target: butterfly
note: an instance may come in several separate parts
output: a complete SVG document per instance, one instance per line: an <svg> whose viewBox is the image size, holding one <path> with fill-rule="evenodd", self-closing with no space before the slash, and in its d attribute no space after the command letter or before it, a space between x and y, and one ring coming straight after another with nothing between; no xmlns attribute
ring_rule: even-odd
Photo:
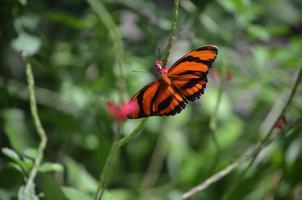
<svg viewBox="0 0 302 200"><path fill-rule="evenodd" d="M167 116L174 115L181 112L185 108L189 101L194 101L200 97L204 92L207 82L207 75L218 53L217 47L209 45L198 48L187 54L178 60L169 68L162 65L161 61L156 61L154 65L159 74L159 79L148 84L136 93L129 101L134 106L133 111L127 115L127 118L133 119L154 116Z"/></svg>

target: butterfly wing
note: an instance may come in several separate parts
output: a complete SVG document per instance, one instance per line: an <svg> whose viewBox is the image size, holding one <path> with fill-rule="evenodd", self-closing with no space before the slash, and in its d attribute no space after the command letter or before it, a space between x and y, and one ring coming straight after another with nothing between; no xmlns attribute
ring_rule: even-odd
<svg viewBox="0 0 302 200"><path fill-rule="evenodd" d="M207 75L218 53L218 49L214 46L203 46L191 52L184 56L172 65L168 72L168 76L176 90L183 96L188 100L193 101L199 98L201 94L203 94L206 87L207 81Z"/></svg>
<svg viewBox="0 0 302 200"><path fill-rule="evenodd" d="M154 81L147 85L143 88L135 95L131 98L130 102L134 104L134 111L130 114L129 114L128 118L133 119L151 116L165 116L174 115L184 109L187 103L187 101L177 92L170 86L166 84L160 80Z"/></svg>

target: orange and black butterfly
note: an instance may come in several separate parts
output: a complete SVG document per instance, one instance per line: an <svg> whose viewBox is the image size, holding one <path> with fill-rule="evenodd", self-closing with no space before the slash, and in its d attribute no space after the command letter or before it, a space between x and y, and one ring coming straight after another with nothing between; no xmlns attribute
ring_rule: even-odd
<svg viewBox="0 0 302 200"><path fill-rule="evenodd" d="M200 97L206 87L207 81L207 75L217 55L218 51L217 47L213 46L203 46L185 55L176 62L169 68L162 66L161 61L156 61L155 66L160 75L159 79L152 82L147 85L131 98L130 103L134 104L134 110L126 117L133 119L151 116L165 116L174 115L180 112L184 109L188 101L194 101Z"/></svg>

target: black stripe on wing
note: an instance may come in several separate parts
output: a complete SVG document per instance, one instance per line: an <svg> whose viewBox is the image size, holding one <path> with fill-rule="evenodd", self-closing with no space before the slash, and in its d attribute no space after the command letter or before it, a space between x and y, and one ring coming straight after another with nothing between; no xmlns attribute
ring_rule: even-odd
<svg viewBox="0 0 302 200"><path fill-rule="evenodd" d="M194 101L200 98L201 95L205 93L204 92L206 88L207 80L207 76L204 80L203 78L204 83L202 84L202 88L197 91L191 95L185 95L185 98L189 100L190 101Z"/></svg>
<svg viewBox="0 0 302 200"><path fill-rule="evenodd" d="M214 59L204 60L197 57L191 56L186 56L184 57L179 60L174 64L173 65L172 67L180 64L184 62L194 62L206 65L207 65L210 69L214 61Z"/></svg>
<svg viewBox="0 0 302 200"><path fill-rule="evenodd" d="M179 113L186 107L187 103L184 98L184 101L180 102L174 109L167 113L164 113L165 117L166 116L174 115Z"/></svg>
<svg viewBox="0 0 302 200"><path fill-rule="evenodd" d="M171 68L173 68L180 64L184 62L195 62L207 65L210 69L212 65L217 56L218 51L217 47L213 46L204 46L199 48L198 48L181 58L173 64ZM189 55L193 53L193 52L200 51L206 51L204 50L213 51L215 55L215 57L210 59L205 58L201 58L196 56Z"/></svg>
<svg viewBox="0 0 302 200"><path fill-rule="evenodd" d="M146 87L138 94L137 98L139 110L138 116L137 116L138 118L145 117L146 115L145 110L144 112L143 99L145 91L149 88L147 87Z"/></svg>
<svg viewBox="0 0 302 200"><path fill-rule="evenodd" d="M172 101L176 99L175 98L173 95L169 95L169 96L160 103L159 102L157 113L159 115L169 116L170 115L174 115L181 112L186 106L188 102L183 97L182 101L179 101L177 105L174 107L172 107ZM173 108L169 111L165 113L160 113L164 110L169 107Z"/></svg>

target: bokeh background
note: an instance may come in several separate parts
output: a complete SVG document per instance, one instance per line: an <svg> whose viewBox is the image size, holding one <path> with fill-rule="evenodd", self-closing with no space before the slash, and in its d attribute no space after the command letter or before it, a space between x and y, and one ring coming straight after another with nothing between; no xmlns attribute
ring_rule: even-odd
<svg viewBox="0 0 302 200"><path fill-rule="evenodd" d="M0 0L0 146L2 150L0 158L0 200L17 199L17 194L31 166L39 140L30 112L24 61L20 51L30 54L36 85L36 94L40 118L48 136L44 160L36 181L36 190L47 199L93 199L101 171L112 144L117 125L113 118L106 110L106 101L120 102L119 84L123 78L125 95L128 99L143 86L157 77L152 63L162 56L169 34L173 9L173 0L106 0L102 1L121 33L123 44L123 55L119 60L123 62L122 77L119 70L115 49L107 28L87 2L82 0ZM121 149L105 195L107 199L138 199L151 200L174 199L241 156L248 148L258 143L275 121L274 117L281 108L294 83L297 72L302 63L302 2L298 0L207 0L180 0L180 4L176 38L168 61L169 65L188 52L205 44L215 44L220 51L210 74L206 91L199 101L190 104L178 115L171 117L151 117L142 132ZM238 176L245 165L219 181L191 199L302 199L302 193L302 128L301 124L297 124L290 132L281 136L261 153L244 178ZM288 124L302 116L302 92L300 88L286 114ZM138 124L140 120L127 120L122 131L126 135ZM223 94L216 113L215 110L219 94ZM213 139L214 132L219 148Z"/></svg>

